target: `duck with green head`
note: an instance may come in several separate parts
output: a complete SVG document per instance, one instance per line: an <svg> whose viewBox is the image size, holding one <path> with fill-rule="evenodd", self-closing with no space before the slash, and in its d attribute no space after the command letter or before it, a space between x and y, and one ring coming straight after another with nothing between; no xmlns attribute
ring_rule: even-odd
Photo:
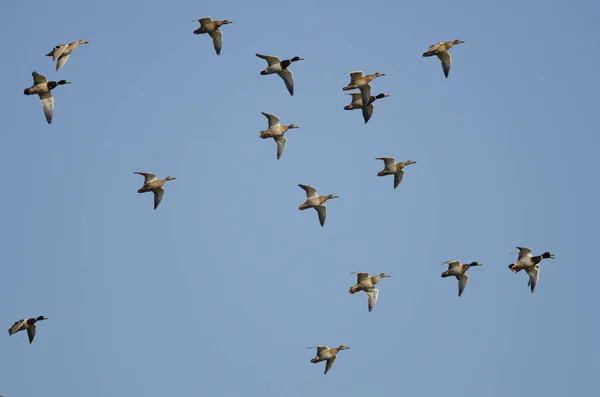
<svg viewBox="0 0 600 397"><path fill-rule="evenodd" d="M40 316L36 318L21 319L17 321L10 327L8 331L10 336L20 331L27 330L30 345L32 343L35 337L36 333L36 323L39 321L47 320L48 318L44 316Z"/></svg>
<svg viewBox="0 0 600 397"><path fill-rule="evenodd" d="M482 266L482 264L477 262L473 262L469 264L463 264L457 260L443 262L442 264L448 264L448 270L442 273L440 277L445 278L451 276L455 276L458 281L458 296L461 296L468 283L469 276L465 272L471 267L478 266Z"/></svg>
<svg viewBox="0 0 600 397"><path fill-rule="evenodd" d="M34 71L32 74L34 82L32 86L24 90L24 95L38 95L40 99L48 125L52 123L54 107L54 100L51 91L60 85L70 84L70 82L66 80L54 81L48 81L45 76Z"/></svg>
<svg viewBox="0 0 600 397"><path fill-rule="evenodd" d="M256 53L256 56L267 61L268 67L259 73L262 75L278 74L283 80L290 95L294 96L294 86L293 73L287 68L293 63L305 59L298 56L293 57L293 58L281 61L278 57L270 55L264 55Z"/></svg>
<svg viewBox="0 0 600 397"><path fill-rule="evenodd" d="M525 247L515 247L519 250L518 254L518 258L516 262L509 265L508 266L514 274L522 270L526 271L529 277L527 286L530 287L532 293L534 293L537 284L539 280L540 262L544 259L554 259L554 253L546 252L540 255L533 256L531 248Z"/></svg>

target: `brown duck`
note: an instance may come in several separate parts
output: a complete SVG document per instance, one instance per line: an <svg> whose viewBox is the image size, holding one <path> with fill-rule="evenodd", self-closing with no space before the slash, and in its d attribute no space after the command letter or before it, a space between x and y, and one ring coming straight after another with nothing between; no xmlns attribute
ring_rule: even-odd
<svg viewBox="0 0 600 397"><path fill-rule="evenodd" d="M208 34L213 40L214 48L218 56L220 55L222 44L222 33L219 29L222 25L229 24L233 22L229 20L223 20L221 21L217 20L213 21L210 16L197 19L201 26L192 33L197 35L202 34Z"/></svg>
<svg viewBox="0 0 600 397"><path fill-rule="evenodd" d="M56 71L58 71L67 61L72 52L81 44L88 44L88 41L84 40L80 40L73 42L69 43L68 45L62 44L55 46L53 50L45 55L53 58L53 61L56 61L58 59L56 66Z"/></svg>
<svg viewBox="0 0 600 397"><path fill-rule="evenodd" d="M350 349L350 347L343 345L336 348L328 348L328 346L313 346L306 348L308 349L317 347L317 354L315 358L311 359L311 363L318 363L326 360L326 365L325 369L324 374L327 374L332 367L337 357L338 352L342 350Z"/></svg>
<svg viewBox="0 0 600 397"><path fill-rule="evenodd" d="M416 164L416 161L408 160L405 162L396 163L394 158L390 157L384 157L375 159L384 161L384 169L376 174L379 176L394 175L394 189L396 189L402 180L404 173L404 167L412 164Z"/></svg>
<svg viewBox="0 0 600 397"><path fill-rule="evenodd" d="M264 130L259 133L259 137L263 139L273 138L276 143L277 147L277 159L280 159L285 149L287 142L287 138L283 135L290 129L295 129L300 128L294 124L291 124L286 126L280 124L280 120L277 116L263 112L261 112L268 120L268 129Z"/></svg>
<svg viewBox="0 0 600 397"><path fill-rule="evenodd" d="M381 273L375 276L370 276L368 272L354 272L353 274L357 274L357 283L349 289L350 294L354 294L360 291L364 291L368 298L368 307L370 313L377 302L379 290L374 286L383 278L387 277L391 277L390 275L385 273Z"/></svg>
<svg viewBox="0 0 600 397"><path fill-rule="evenodd" d="M339 198L338 196L331 194L327 196L319 196L316 189L312 187L307 185L299 184L298 186L305 190L307 199L303 204L299 206L299 210L304 210L310 208L314 208L318 213L318 215L321 226L325 226L324 225L326 219L327 211L327 207L324 203L329 199Z"/></svg>
<svg viewBox="0 0 600 397"><path fill-rule="evenodd" d="M32 343L35 337L36 333L36 322L49 319L44 316L40 316L36 318L23 319L16 321L8 331L10 336L20 331L27 330L30 345Z"/></svg>
<svg viewBox="0 0 600 397"><path fill-rule="evenodd" d="M156 209L160 203L162 199L164 194L164 189L161 187L168 181L177 179L168 175L164 180L158 180L155 174L142 172L134 172L135 174L144 175L145 179L143 187L138 190L138 193L153 192L154 194L154 209Z"/></svg>
<svg viewBox="0 0 600 397"><path fill-rule="evenodd" d="M423 57L430 57L434 55L438 57L441 63L445 77L448 78L449 73L451 65L451 55L448 50L454 45L465 43L461 40L453 40L455 41L440 42L430 46L427 51L423 53Z"/></svg>

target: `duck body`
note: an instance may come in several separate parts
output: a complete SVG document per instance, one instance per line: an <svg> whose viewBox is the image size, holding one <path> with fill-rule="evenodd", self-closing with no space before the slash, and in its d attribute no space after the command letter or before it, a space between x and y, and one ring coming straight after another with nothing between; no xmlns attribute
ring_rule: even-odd
<svg viewBox="0 0 600 397"><path fill-rule="evenodd" d="M425 53L423 53L423 57L437 56L441 63L445 77L448 78L449 73L451 65L451 55L449 49L454 45L465 43L461 40L453 40L455 41L441 42L431 45Z"/></svg>
<svg viewBox="0 0 600 397"><path fill-rule="evenodd" d="M442 273L440 277L444 278L452 276L455 276L458 281L458 296L460 297L464 291L468 283L469 276L465 273L470 267L477 266L483 266L477 262L473 262L469 264L463 264L459 261L455 260L449 261L443 262L443 264L448 264L448 270Z"/></svg>
<svg viewBox="0 0 600 397"><path fill-rule="evenodd" d="M394 175L394 189L396 189L402 180L404 173L404 167L412 164L416 164L417 162L412 160L408 160L405 162L396 163L394 157L384 157L375 159L384 161L384 169L376 175L380 177L390 175Z"/></svg>
<svg viewBox="0 0 600 397"><path fill-rule="evenodd" d="M527 273L529 277L527 286L530 287L531 292L534 293L537 284L539 280L540 262L544 259L554 259L554 254L545 251L542 255L533 256L531 248L523 247L517 247L519 254L516 262L508 266L513 273L517 273L524 269Z"/></svg>
<svg viewBox="0 0 600 397"><path fill-rule="evenodd" d="M46 56L52 57L54 61L58 60L56 66L56 71L58 71L67 61L72 52L81 44L88 44L89 42L85 40L77 40L79 41L72 42L67 45L63 44L58 45L54 47L52 51L45 55Z"/></svg>
<svg viewBox="0 0 600 397"><path fill-rule="evenodd" d="M36 318L23 319L16 321L8 330L10 336L20 331L27 330L29 342L31 344L35 338L36 332L36 326L35 324L39 321L47 320L48 318L44 316L40 316Z"/></svg>
<svg viewBox="0 0 600 397"><path fill-rule="evenodd" d="M354 286L350 287L349 294L354 294L360 291L362 291L367 295L368 299L368 309L370 313L372 311L378 299L379 290L375 286L381 279L387 277L391 277L389 274L383 273L374 276L370 276L368 272L355 272L351 274L357 274L357 282Z"/></svg>
<svg viewBox="0 0 600 397"><path fill-rule="evenodd" d="M209 15L208 17L203 17L196 20L200 23L200 27L196 29L193 33L197 35L202 34L208 34L213 40L213 45L217 55L220 55L221 50L222 46L222 33L219 28L223 25L230 24L233 22L229 20L223 20L221 21L217 20L213 21Z"/></svg>
<svg viewBox="0 0 600 397"><path fill-rule="evenodd" d="M294 85L293 74L288 68L292 63L305 59L298 56L296 56L293 58L281 61L278 57L270 55L266 55L255 53L256 56L267 61L268 67L259 73L262 75L278 74L284 81L290 95L294 96Z"/></svg>
<svg viewBox="0 0 600 397"><path fill-rule="evenodd" d="M342 350L350 349L348 346L342 345L336 348L328 348L328 346L313 346L308 348L317 348L317 353L315 357L309 361L315 364L323 361L327 361L325 369L324 374L327 374L332 367L337 357L337 354Z"/></svg>
<svg viewBox="0 0 600 397"><path fill-rule="evenodd" d="M299 206L299 210L305 210L309 208L313 208L318 212L319 219L321 226L325 226L324 225L326 219L327 211L327 207L324 203L330 199L338 198L338 196L331 194L327 196L319 196L316 189L308 185L299 184L298 186L305 190L307 198L305 202Z"/></svg>
<svg viewBox="0 0 600 397"><path fill-rule="evenodd" d="M143 172L133 172L145 177L144 185L136 192L140 193L153 192L154 194L154 209L156 209L162 200L164 194L164 190L162 187L166 182L172 180L177 179L171 176L167 176L164 180L158 180L155 174Z"/></svg>
<svg viewBox="0 0 600 397"><path fill-rule="evenodd" d="M34 82L32 86L24 90L24 95L38 95L48 124L52 123L54 107L54 100L51 91L60 85L70 84L70 82L66 80L54 81L48 81L45 76L33 71L32 76Z"/></svg>

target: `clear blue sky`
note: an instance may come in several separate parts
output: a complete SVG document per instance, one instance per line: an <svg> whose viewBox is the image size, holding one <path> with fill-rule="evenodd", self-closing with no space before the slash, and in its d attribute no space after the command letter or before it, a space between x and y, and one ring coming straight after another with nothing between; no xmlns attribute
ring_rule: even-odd
<svg viewBox="0 0 600 397"><path fill-rule="evenodd" d="M0 318L6 329L19 318L46 315L31 346L24 333L1 337L0 393L6 397L55 396L357 396L590 396L596 394L600 352L597 281L600 274L595 253L598 237L598 104L598 2L520 1L487 2L475 1L224 1L210 4L194 1L6 2L0 6L4 47L0 163L4 176ZM364 126L360 111L343 111L351 98L341 90L352 70L387 73L373 82L373 93L391 94L376 103L373 118ZM527 289L527 276L508 271L516 244L554 253L557 259L544 261L535 295ZM47 126L38 98L23 95L34 71L73 83L56 89L54 123ZM267 64L254 53L306 58L292 65L296 86L292 98L279 77L259 75ZM365 294L349 295L355 271L392 274L381 282L378 306L369 314ZM277 161L275 142L257 137L267 124L263 111L301 127L289 132L286 153ZM305 196L298 182L341 197L330 202L327 224L320 228L315 210L298 211ZM208 15L234 22L222 28L224 40L221 56L216 56L209 36L193 36L193 19ZM157 211L153 211L151 194L136 194L144 179L133 170L174 176ZM469 270L470 283L458 299L456 279L441 279L442 260L480 261L484 266ZM452 49L453 65L447 80L437 59L420 56L432 43L458 39L466 42ZM392 176L378 178L382 156L417 160L395 191ZM310 364L315 345L350 345L325 377L323 364ZM55 45L86 38L59 73L45 55Z"/></svg>

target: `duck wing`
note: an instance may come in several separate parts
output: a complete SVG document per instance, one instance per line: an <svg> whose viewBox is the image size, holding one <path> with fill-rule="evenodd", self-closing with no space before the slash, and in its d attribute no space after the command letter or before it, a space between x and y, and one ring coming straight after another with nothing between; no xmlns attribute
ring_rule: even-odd
<svg viewBox="0 0 600 397"><path fill-rule="evenodd" d="M308 185L299 184L298 186L302 188L306 192L307 200L314 199L312 198L317 198L318 196L317 190L313 187Z"/></svg>
<svg viewBox="0 0 600 397"><path fill-rule="evenodd" d="M320 224L322 227L324 226L327 214L327 206L324 204L322 204L315 207L314 207L317 212L318 212L318 216Z"/></svg>
<svg viewBox="0 0 600 397"><path fill-rule="evenodd" d="M161 186L153 191L154 193L154 209L156 209L162 200L164 194L164 190Z"/></svg>
<svg viewBox="0 0 600 397"><path fill-rule="evenodd" d="M157 180L157 178L155 174L143 172L135 172L133 173L141 175L145 177L144 185Z"/></svg>
<svg viewBox="0 0 600 397"><path fill-rule="evenodd" d="M28 326L27 330L29 342L31 344L33 341L35 337L36 333L36 325L34 324L32 324Z"/></svg>
<svg viewBox="0 0 600 397"><path fill-rule="evenodd" d="M336 360L337 356L333 356L326 361L326 365L325 369L324 374L327 374L328 372L333 366Z"/></svg>
<svg viewBox="0 0 600 397"><path fill-rule="evenodd" d="M539 280L539 274L540 268L539 264L536 264L536 265L532 267L526 268L526 271L529 276L529 280L527 285L530 287L532 293L534 293L537 284Z"/></svg>
<svg viewBox="0 0 600 397"><path fill-rule="evenodd" d="M214 29L214 30L209 33L209 34L213 40L213 45L217 55L220 55L222 44L222 32L218 29Z"/></svg>
<svg viewBox="0 0 600 397"><path fill-rule="evenodd" d="M394 174L394 189L396 189L402 180L404 175L404 171L403 170L399 170L398 172Z"/></svg>
<svg viewBox="0 0 600 397"><path fill-rule="evenodd" d="M287 143L287 139L285 136L281 135L281 136L274 137L274 139L277 145L277 159L281 159L280 158L284 151Z"/></svg>
<svg viewBox="0 0 600 397"><path fill-rule="evenodd" d="M50 91L39 94L40 99L46 119L48 124L51 124L52 122L54 107L54 99Z"/></svg>
<svg viewBox="0 0 600 397"><path fill-rule="evenodd" d="M268 124L269 128L271 128L276 127L280 125L280 120L277 116L263 112L261 112L268 120Z"/></svg>
<svg viewBox="0 0 600 397"><path fill-rule="evenodd" d="M368 297L368 306L369 312L371 312L375 305L377 301L379 292L377 288L371 288L373 289L366 290L364 291Z"/></svg>
<svg viewBox="0 0 600 397"><path fill-rule="evenodd" d="M260 58L266 60L269 66L279 63L280 63L280 61L278 57L269 55L264 55L256 53L255 55Z"/></svg>
<svg viewBox="0 0 600 397"><path fill-rule="evenodd" d="M436 54L440 61L442 66L445 77L448 78L449 73L451 65L451 54L447 51L442 51Z"/></svg>
<svg viewBox="0 0 600 397"><path fill-rule="evenodd" d="M468 275L466 273L461 275L456 275L456 277L458 281L458 296L460 297L462 294L468 283L468 279L469 279Z"/></svg>
<svg viewBox="0 0 600 397"><path fill-rule="evenodd" d="M293 76L292 72L288 69L286 69L282 71L277 73L283 80L288 91L292 97L294 94L294 83Z"/></svg>

